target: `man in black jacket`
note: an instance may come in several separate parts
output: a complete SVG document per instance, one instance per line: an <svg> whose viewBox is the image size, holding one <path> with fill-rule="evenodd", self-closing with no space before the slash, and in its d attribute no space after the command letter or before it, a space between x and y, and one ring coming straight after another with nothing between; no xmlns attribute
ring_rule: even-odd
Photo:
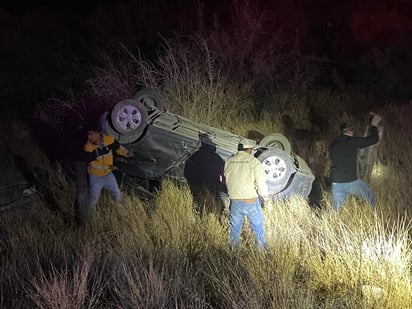
<svg viewBox="0 0 412 309"><path fill-rule="evenodd" d="M381 116L374 114L370 121L371 127L371 134L366 137L353 137L354 132L353 127L344 122L340 127L341 132L340 136L330 145L329 153L331 164L332 197L334 210L339 211L350 194L354 195L362 199L367 200L373 208L376 203L376 199L374 195L363 180L359 179L357 169L357 154L359 149L378 143L379 139L378 131L377 127L381 121Z"/></svg>

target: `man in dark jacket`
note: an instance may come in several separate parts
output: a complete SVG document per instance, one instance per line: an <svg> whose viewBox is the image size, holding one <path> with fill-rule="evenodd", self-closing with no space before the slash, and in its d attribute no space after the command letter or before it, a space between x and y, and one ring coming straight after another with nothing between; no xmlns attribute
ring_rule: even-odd
<svg viewBox="0 0 412 309"><path fill-rule="evenodd" d="M371 126L371 134L366 137L353 137L354 132L353 127L344 122L340 127L341 132L340 136L330 145L329 153L331 164L332 197L334 210L339 211L350 194L366 200L374 207L376 203L376 199L374 195L363 180L359 179L357 169L357 158L358 150L369 146L378 143L379 139L378 131L377 127L381 121L381 116L374 114L370 122Z"/></svg>

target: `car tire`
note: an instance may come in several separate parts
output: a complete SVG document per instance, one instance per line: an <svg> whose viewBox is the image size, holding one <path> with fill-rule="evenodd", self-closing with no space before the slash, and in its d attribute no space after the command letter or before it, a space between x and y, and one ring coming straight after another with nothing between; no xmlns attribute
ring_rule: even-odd
<svg viewBox="0 0 412 309"><path fill-rule="evenodd" d="M105 124L106 134L113 136L119 143L124 144L129 144L134 142L138 140L144 133L143 134L141 133L138 135L123 135L119 133L114 129L110 119L108 117Z"/></svg>
<svg viewBox="0 0 412 309"><path fill-rule="evenodd" d="M156 89L152 88L147 88L136 93L134 97L133 98L138 102L144 105L149 114L150 113L155 110L162 111L164 110L164 102L162 98Z"/></svg>
<svg viewBox="0 0 412 309"><path fill-rule="evenodd" d="M123 144L127 144L135 142L141 135L142 134L136 135L123 135L116 131L114 128L110 118L110 113L108 112L103 112L99 118L99 122L98 124L99 130L105 134L113 136L119 143Z"/></svg>
<svg viewBox="0 0 412 309"><path fill-rule="evenodd" d="M148 113L144 105L140 103L133 99L127 99L119 102L113 107L111 114L111 122L115 130L122 135L138 137L143 133L148 123Z"/></svg>
<svg viewBox="0 0 412 309"><path fill-rule="evenodd" d="M270 148L258 154L257 157L261 162L267 176L267 180L266 182L268 186L269 192L272 195L276 194L280 192L286 188L290 182L291 176L296 172L296 168L293 162L293 158L291 157L281 149L277 148Z"/></svg>
<svg viewBox="0 0 412 309"><path fill-rule="evenodd" d="M288 154L292 154L292 148L290 143L288 139L283 135L279 133L272 133L263 137L259 144L259 146L264 147L269 149L274 148L278 148L282 150Z"/></svg>

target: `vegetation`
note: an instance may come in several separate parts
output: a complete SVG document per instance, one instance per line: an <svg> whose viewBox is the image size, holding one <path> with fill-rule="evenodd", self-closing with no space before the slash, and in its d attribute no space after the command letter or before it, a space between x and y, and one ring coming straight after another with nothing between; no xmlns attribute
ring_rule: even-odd
<svg viewBox="0 0 412 309"><path fill-rule="evenodd" d="M242 246L237 250L231 251L228 239L228 221L215 212L195 211L195 206L210 207L215 201L206 199L203 205L194 205L190 190L185 186L166 183L152 206L133 196L126 196L123 206L115 205L106 198L99 204L89 225L82 229L73 223L65 224L61 217L49 211L41 200L36 198L32 206L2 212L1 223L1 306L11 308L37 307L42 308L228 308L410 308L411 298L410 270L411 260L409 217L399 210L399 204L408 203L404 196L388 203L384 195L396 196L402 192L401 182L394 182L384 188L379 187L380 180L376 174L372 184L379 197L378 209L374 213L367 206L352 199L339 215L331 211L329 202L325 200L325 209L317 210L310 208L307 202L298 198L275 204L272 209L264 209L269 246L267 253L254 249L253 237L248 226L244 228ZM62 193L66 199L74 203L73 193L68 184Z"/></svg>
<svg viewBox="0 0 412 309"><path fill-rule="evenodd" d="M409 186L412 169L409 150L412 144L409 116L412 111L411 101L391 97L383 86L394 75L386 76L385 65L381 66L375 87L358 87L336 71L327 77L333 81L333 87L319 87L319 78L328 62L306 51L299 35L286 42L280 33L264 40L258 33L266 18L265 13L240 1L234 1L233 22L208 28L200 27L198 33L162 38L161 48L149 58L141 54L138 47L111 41L106 51L102 42L116 36L101 30L94 43L102 57L86 65L81 76L81 87L54 89L49 97L34 106L30 116L58 133L86 122L122 99L129 98L141 87L156 87L163 96L167 109L191 119L245 136L252 130L263 133L282 132L293 142L294 150L307 161L321 184L316 206L298 196L275 204L264 212L269 247L266 253L255 249L250 228L247 224L243 228L241 247L230 250L227 218L220 213L219 201L206 192L195 197L186 185L166 181L153 200L147 201L126 192L123 205L116 205L104 194L88 225L80 227L76 220L76 185L71 173L71 166L64 160L49 160L42 147L49 136L39 136L29 122L13 118L1 126L4 146L0 151L0 165L2 172L0 201L2 205L19 196L24 188L24 176L16 161L16 155L26 159L30 170L36 173L46 190L22 200L19 207L0 207L0 308L366 308L412 308L411 268L412 264L410 196ZM327 148L342 121L351 121L361 135L371 109L383 115L385 130L369 186L376 194L378 202L376 210L354 199L350 199L339 214L332 211L327 177L329 173ZM134 37L134 28L126 26L121 38ZM131 14L120 3L116 11L122 18ZM389 59L384 50L377 50L375 61ZM365 67L373 67L373 60L367 59ZM117 28L100 23L105 30ZM31 91L26 91L24 99L29 99ZM105 16L100 10L96 20ZM120 18L125 24L132 19Z"/></svg>

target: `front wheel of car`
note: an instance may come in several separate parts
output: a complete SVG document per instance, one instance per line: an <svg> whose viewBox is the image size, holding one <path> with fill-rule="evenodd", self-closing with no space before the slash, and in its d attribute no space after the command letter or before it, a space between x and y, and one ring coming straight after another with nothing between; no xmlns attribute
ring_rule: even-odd
<svg viewBox="0 0 412 309"><path fill-rule="evenodd" d="M288 139L283 135L279 133L272 133L263 137L259 144L259 146L269 148L277 148L281 149L287 153L287 154L291 154L292 150L292 149L291 145Z"/></svg>
<svg viewBox="0 0 412 309"><path fill-rule="evenodd" d="M119 102L113 107L111 114L111 121L115 130L121 134L126 135L140 136L142 134L148 123L148 114L146 109L144 105L140 103L133 99L127 99Z"/></svg>
<svg viewBox="0 0 412 309"><path fill-rule="evenodd" d="M282 150L278 148L273 148L264 151L257 155L257 157L262 163L262 165L267 176L267 183L270 194L276 194L280 192L286 188L289 183L291 177L296 171L296 169L292 158Z"/></svg>

